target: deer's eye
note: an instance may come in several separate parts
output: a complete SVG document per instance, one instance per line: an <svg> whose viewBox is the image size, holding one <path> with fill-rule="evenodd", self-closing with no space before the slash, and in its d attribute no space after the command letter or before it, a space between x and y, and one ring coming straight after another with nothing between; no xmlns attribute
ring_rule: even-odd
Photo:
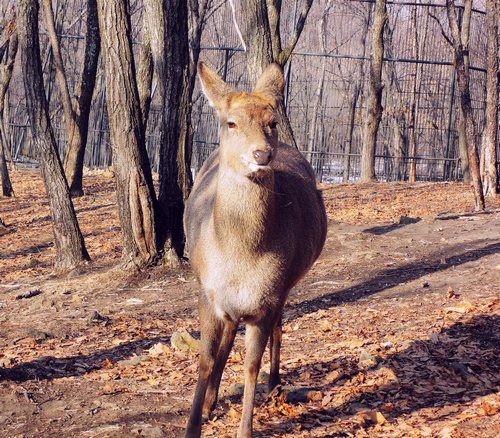
<svg viewBox="0 0 500 438"><path fill-rule="evenodd" d="M233 129L237 127L236 123L234 122L229 121L228 123L227 121L227 124L228 128Z"/></svg>
<svg viewBox="0 0 500 438"><path fill-rule="evenodd" d="M278 123L278 122L274 120L272 121L271 121L269 125L271 129L275 129L277 127Z"/></svg>

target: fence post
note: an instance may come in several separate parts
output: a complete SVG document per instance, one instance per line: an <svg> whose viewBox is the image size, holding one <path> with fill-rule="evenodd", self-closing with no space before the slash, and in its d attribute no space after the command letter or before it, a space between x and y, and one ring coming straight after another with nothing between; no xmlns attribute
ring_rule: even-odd
<svg viewBox="0 0 500 438"><path fill-rule="evenodd" d="M223 79L225 83L227 79L228 66L229 58L229 49L226 48L224 51L224 62L223 75Z"/></svg>
<svg viewBox="0 0 500 438"><path fill-rule="evenodd" d="M290 85L291 79L290 81L291 73L291 64L292 58L290 57L288 62L286 66L285 67L285 86L284 101L285 113L288 113L287 108L289 97Z"/></svg>

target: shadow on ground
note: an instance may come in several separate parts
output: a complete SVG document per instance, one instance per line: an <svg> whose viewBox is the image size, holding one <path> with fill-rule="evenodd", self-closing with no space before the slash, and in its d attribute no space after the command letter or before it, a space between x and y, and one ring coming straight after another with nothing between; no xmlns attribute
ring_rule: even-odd
<svg viewBox="0 0 500 438"><path fill-rule="evenodd" d="M426 408L443 407L443 411L436 414L442 419L457 412L452 407L457 403L472 400L495 392L500 382L500 363L497 356L500 351L500 317L496 315L476 316L467 322L458 322L425 341L415 341L405 350L391 355L372 370L387 368L393 371L395 378L383 385L373 385L373 389L354 395L342 405L336 408L313 408L305 414L280 424L280 433L293 432L298 424L314 429L314 423L327 422L337 419L345 419L362 410L380 410L389 421L395 421L399 416ZM322 384L326 373L318 374L316 364L311 364L290 371L282 377L284 381L300 385L300 375L309 369L317 382L315 388L326 394L345 384L349 380L367 371L359 370L356 364L346 367L344 376L339 380L331 384ZM330 436L352 436L358 426L353 426L354 430L343 430L346 435L338 434ZM262 438L268 436L272 429L266 429L255 435ZM325 361L323 368L334 364Z"/></svg>

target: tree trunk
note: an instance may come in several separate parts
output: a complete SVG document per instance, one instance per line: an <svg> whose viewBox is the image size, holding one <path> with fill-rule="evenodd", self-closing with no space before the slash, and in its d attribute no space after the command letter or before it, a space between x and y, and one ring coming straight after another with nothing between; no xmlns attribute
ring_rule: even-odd
<svg viewBox="0 0 500 438"><path fill-rule="evenodd" d="M5 63L0 63L0 169L2 189L3 196L10 197L14 195L5 156L8 149L8 143L7 134L4 129L4 111L6 99L5 99L7 90L9 86L11 78L18 47L18 37L17 33L13 33L10 37L8 45L5 49L9 51L6 57ZM0 50L0 62L3 57L3 51Z"/></svg>
<svg viewBox="0 0 500 438"><path fill-rule="evenodd" d="M482 140L481 167L481 172L483 187L483 192L485 196L496 197L498 188L498 177L496 164L497 158L496 148L497 142L498 116L498 94L499 90L498 83L498 24L497 19L498 9L497 0L487 0L486 9L487 55L486 94L486 124Z"/></svg>
<svg viewBox="0 0 500 438"><path fill-rule="evenodd" d="M466 117L460 104L458 111L458 138L459 150L462 174L464 182L471 183L472 180L468 154L468 150L466 129ZM459 25L462 45L463 49L465 70L469 71L469 45L471 21L472 9L472 2L465 1L463 15L460 8L459 13Z"/></svg>
<svg viewBox="0 0 500 438"><path fill-rule="evenodd" d="M149 27L149 19L146 8L143 13L143 20L141 32L140 61L137 70L137 79L139 96L143 127L145 135L147 130L147 125L152 97L153 62L151 47L151 30Z"/></svg>
<svg viewBox="0 0 500 438"><path fill-rule="evenodd" d="M89 258L79 227L66 180L63 173L62 165L56 150L56 145L48 114L48 106L44 91L38 34L38 2L34 0L18 0L18 27L22 69L32 136L32 140L35 144L39 157L43 179L48 197L52 219L55 244L57 250L56 267L60 269L72 269Z"/></svg>
<svg viewBox="0 0 500 438"><path fill-rule="evenodd" d="M480 174L478 154L476 146L476 130L471 102L469 83L470 83L469 70L464 55L464 48L458 26L458 22L456 14L454 0L446 0L447 12L454 48L454 54L461 108L463 112L465 125L465 133L468 149L468 155L475 203L474 210L485 210L485 204ZM465 0L465 9L471 8L472 0Z"/></svg>
<svg viewBox="0 0 500 438"><path fill-rule="evenodd" d="M343 183L349 182L350 176L350 156L352 149L357 106L359 99L361 102L360 107L362 107L362 96L365 79L365 65L363 60L360 60L358 64L357 72L355 76L357 78L352 97L350 120L348 139L344 153L345 153L344 158ZM366 56L368 31L371 19L371 5L368 3L366 10L367 14L364 20L363 30L360 35L359 43L361 44L363 58Z"/></svg>
<svg viewBox="0 0 500 438"><path fill-rule="evenodd" d="M164 111L162 121L162 132L160 146L160 176L159 199L160 213L163 219L161 233L165 261L171 266L175 266L178 262L178 257L183 256L184 246L183 218L184 201L189 194L192 184L192 178L190 169L192 138L190 127L191 115L189 76L188 11L186 2L181 0L164 2L165 31L164 35L165 45L164 58L166 62L164 79L165 83L164 98Z"/></svg>
<svg viewBox="0 0 500 438"><path fill-rule="evenodd" d="M243 35L247 48L247 67L250 80L255 83L269 63L276 62L282 67L286 64L301 34L313 0L305 0L303 8L295 25L295 29L286 46L282 50L280 32L281 0L243 0L241 4L244 26ZM288 119L283 101L277 109L278 121L278 132L281 141L297 147L289 119Z"/></svg>
<svg viewBox="0 0 500 438"><path fill-rule="evenodd" d="M88 134L89 119L93 93L95 87L96 77L100 47L100 41L96 0L88 0L87 5L87 25L85 51L83 68L81 80L77 93L77 99L75 103L74 114L76 125L75 135L67 136L68 143L64 166L66 175L69 183L71 196L83 196L83 172L84 158Z"/></svg>
<svg viewBox="0 0 500 438"><path fill-rule="evenodd" d="M123 251L123 262L126 267L131 265L140 267L152 263L157 257L155 216L154 207L156 201L149 161L146 152L138 91L134 66L130 33L131 29L128 1L110 0L97 0L102 56L105 73L106 100L117 192L117 198L122 231Z"/></svg>
<svg viewBox="0 0 500 438"><path fill-rule="evenodd" d="M370 91L368 115L365 126L365 130L361 161L361 171L360 182L370 182L376 180L375 169L375 155L378 131L379 126L382 116L383 110L381 102L382 98L383 85L381 81L384 47L383 37L384 29L387 20L386 5L386 0L376 0L375 5L374 21L372 28L372 50L370 70Z"/></svg>
<svg viewBox="0 0 500 438"><path fill-rule="evenodd" d="M417 149L416 134L415 130L416 126L416 113L417 85L419 66L416 62L413 67L413 89L409 101L408 133L409 151L409 182L412 183L416 182L416 160L415 160ZM412 25L414 34L412 40L412 55L413 59L419 59L419 39L417 23L417 7L415 4L412 9Z"/></svg>

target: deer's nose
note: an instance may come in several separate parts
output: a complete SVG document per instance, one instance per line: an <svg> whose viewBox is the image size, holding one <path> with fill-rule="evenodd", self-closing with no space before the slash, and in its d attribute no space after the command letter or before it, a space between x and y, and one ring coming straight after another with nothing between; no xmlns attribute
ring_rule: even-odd
<svg viewBox="0 0 500 438"><path fill-rule="evenodd" d="M272 156L272 151L271 149L267 149L265 150L256 150L253 152L253 156L257 165L265 166L269 164L271 160Z"/></svg>

